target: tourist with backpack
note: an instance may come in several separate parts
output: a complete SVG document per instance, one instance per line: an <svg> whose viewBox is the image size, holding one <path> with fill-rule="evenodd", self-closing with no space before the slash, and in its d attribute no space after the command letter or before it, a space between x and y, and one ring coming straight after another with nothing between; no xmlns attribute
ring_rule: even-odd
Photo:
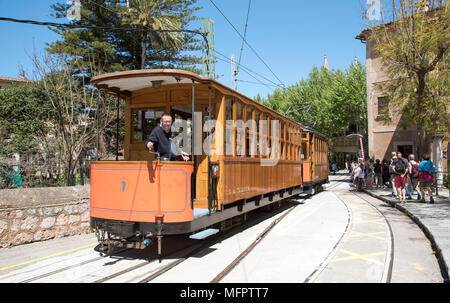
<svg viewBox="0 0 450 303"><path fill-rule="evenodd" d="M410 181L411 185L411 193L413 193L415 189L417 193L417 200L421 200L421 196L418 185L419 183L419 172L418 170L419 162L415 161L415 157L414 154L410 154L408 158L409 158L410 168L411 170L409 176Z"/></svg>
<svg viewBox="0 0 450 303"><path fill-rule="evenodd" d="M425 191L426 189L429 194L430 198L430 203L434 203L434 199L432 195L432 191L431 187L433 183L435 170L433 163L430 160L430 156L428 155L424 155L422 160L418 166L419 174L419 184L422 200L421 198L421 202L426 202L425 199Z"/></svg>
<svg viewBox="0 0 450 303"><path fill-rule="evenodd" d="M394 183L395 187L397 190L397 194L399 201L399 203L406 203L405 190L405 188L407 176L409 165L408 161L404 158L403 159L402 154L401 152L397 152L397 157L393 162L392 168L395 174L394 179Z"/></svg>

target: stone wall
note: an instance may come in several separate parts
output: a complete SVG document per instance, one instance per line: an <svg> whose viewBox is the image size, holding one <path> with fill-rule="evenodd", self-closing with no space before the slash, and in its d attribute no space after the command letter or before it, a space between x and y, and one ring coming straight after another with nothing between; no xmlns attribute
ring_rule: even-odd
<svg viewBox="0 0 450 303"><path fill-rule="evenodd" d="M6 247L67 236L90 232L89 219L89 185L84 186L37 188L12 189L0 190L0 247Z"/></svg>

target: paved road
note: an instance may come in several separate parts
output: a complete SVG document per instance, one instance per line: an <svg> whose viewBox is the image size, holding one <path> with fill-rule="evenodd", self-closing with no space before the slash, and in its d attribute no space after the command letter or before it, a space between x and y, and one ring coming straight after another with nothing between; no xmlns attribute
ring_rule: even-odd
<svg viewBox="0 0 450 303"><path fill-rule="evenodd" d="M407 200L407 204L398 204L396 199L392 197L390 188L375 188L370 190L364 189L364 192L383 201L389 205L397 209L409 217L421 228L433 247L433 251L438 259L444 280L447 284L449 281L450 252L450 205L449 190L442 188L438 190L438 195L433 191L434 204L418 202L417 195L413 195L413 200ZM425 200L429 201L428 194Z"/></svg>
<svg viewBox="0 0 450 303"><path fill-rule="evenodd" d="M363 193L351 191L345 174L330 176L331 182L325 186L325 190L308 199L293 203L244 228L237 229L219 242L156 278L152 283L191 282L209 282L248 246L265 228L295 205L294 209L283 219L274 228L221 282L265 282L312 283L357 282L361 283L408 282L443 282L443 277L430 241L415 222L398 208L394 208L384 201ZM178 256L165 260L161 264L154 262L141 267L137 266L155 256L155 250L150 248L143 252L128 252L124 255L99 258L99 253L95 251L96 241L93 234L52 240L0 250L0 282L92 282L112 274L118 274L107 282L135 282ZM137 269L120 275L123 270L134 266ZM180 245L183 241L177 240L165 247Z"/></svg>

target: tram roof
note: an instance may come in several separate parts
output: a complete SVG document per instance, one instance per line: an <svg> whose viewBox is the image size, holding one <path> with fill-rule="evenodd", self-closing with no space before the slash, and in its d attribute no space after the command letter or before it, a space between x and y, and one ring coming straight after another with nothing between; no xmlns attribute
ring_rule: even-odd
<svg viewBox="0 0 450 303"><path fill-rule="evenodd" d="M130 95L131 92L152 86L152 81L155 82L162 81L161 86L172 84L186 84L194 82L201 83L210 80L206 78L203 78L191 72L182 70L166 69L156 69L152 70L137 70L111 73L100 75L92 78L91 83L98 88L106 90L113 93L119 93L125 95Z"/></svg>
<svg viewBox="0 0 450 303"><path fill-rule="evenodd" d="M212 79L202 77L189 71L173 69L147 69L143 70L137 70L117 72L100 75L92 78L90 83L99 89L103 89L111 93L131 96L131 93L138 90L153 86L152 81L154 82L163 81L159 84L162 86L172 84L189 84L196 83L200 84L213 85L217 87L228 94L236 95L259 106L273 113L302 126L306 131L306 126L282 114L277 112L270 108ZM307 129L307 131L313 131L315 130Z"/></svg>

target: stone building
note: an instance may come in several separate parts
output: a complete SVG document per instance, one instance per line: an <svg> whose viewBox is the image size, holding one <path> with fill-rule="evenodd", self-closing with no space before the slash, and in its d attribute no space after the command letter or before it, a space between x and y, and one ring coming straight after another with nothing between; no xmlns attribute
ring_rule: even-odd
<svg viewBox="0 0 450 303"><path fill-rule="evenodd" d="M419 139L419 132L417 128L411 126L404 130L399 124L401 116L395 116L391 113L392 122L388 124L384 123L383 114L384 110L389 106L386 95L375 88L389 79L382 69L381 59L375 51L375 39L367 39L370 33L370 30L365 30L354 38L361 40L366 46L366 63L367 99L368 139L369 157L377 159L385 159L390 160L392 151L400 151L405 158L410 154L414 154L416 159L420 159L423 153L431 153L431 159L440 172L447 172L450 163L448 155L449 145L448 141L442 142L441 138L428 134L423 141ZM422 154L419 155L420 150Z"/></svg>

